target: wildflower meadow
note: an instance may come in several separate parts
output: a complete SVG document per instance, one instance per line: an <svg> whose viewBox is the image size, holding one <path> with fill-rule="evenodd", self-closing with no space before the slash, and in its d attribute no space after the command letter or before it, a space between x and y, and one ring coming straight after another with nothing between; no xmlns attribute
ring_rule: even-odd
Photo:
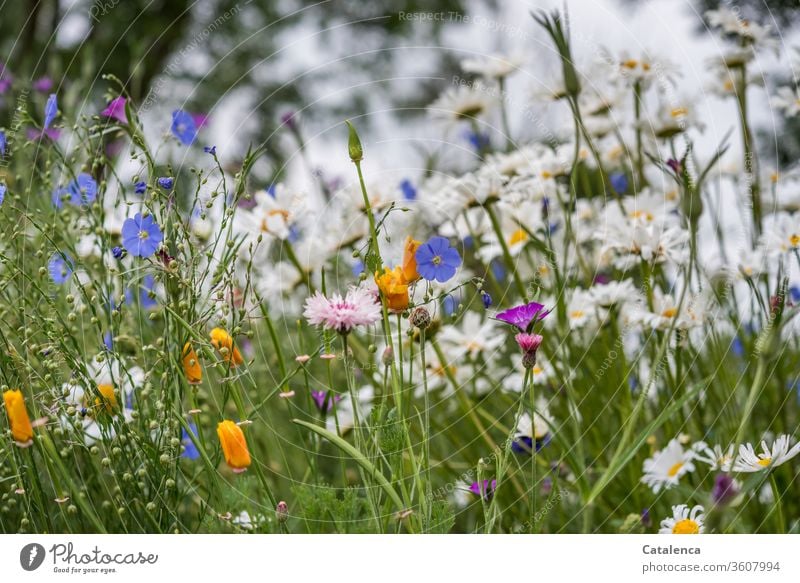
<svg viewBox="0 0 800 583"><path fill-rule="evenodd" d="M312 99L282 112L270 133L256 124L241 144L222 139L244 130L234 122L210 129L225 114L177 97L178 73L154 94L142 93L131 80L106 71L99 53L88 77L54 74L63 61L34 76L18 73L11 58L0 63L0 446L0 530L4 533L252 533L712 534L800 533L800 173L794 156L776 156L777 130L800 114L796 48L783 44L773 21L749 19L726 4L692 16L716 48L713 57L694 59L678 51L608 50L570 27L583 3L568 1L566 9L532 2L515 26L535 41L535 49L508 31L503 53L454 52L431 80L437 94L415 108L432 147L412 166L381 154L392 133L380 134L356 99L321 122ZM549 62L549 76L531 90L518 82L530 61ZM697 96L684 93L682 80L689 69L708 83ZM402 11L396 21L424 27L431 14ZM768 102L773 126L765 131L752 99ZM781 83L763 82L762 59L769 59ZM217 17L219 29L248 19L245 5L227 21ZM392 152L419 152L411 138L394 142ZM721 104L724 122L709 124L710 102ZM329 139L323 149L313 147L321 132Z"/></svg>

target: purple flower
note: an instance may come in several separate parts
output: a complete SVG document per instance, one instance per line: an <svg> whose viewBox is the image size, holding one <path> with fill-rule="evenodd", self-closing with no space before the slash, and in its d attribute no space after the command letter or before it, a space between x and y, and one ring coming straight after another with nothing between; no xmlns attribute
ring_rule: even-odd
<svg viewBox="0 0 800 583"><path fill-rule="evenodd" d="M492 479L491 482L487 479L488 480L483 480L482 486L477 482L472 483L469 489L471 492L477 496L483 496L485 500L489 501L492 497L496 488L496 479Z"/></svg>
<svg viewBox="0 0 800 583"><path fill-rule="evenodd" d="M712 498L716 504L723 505L731 501L738 493L738 487L735 480L729 475L724 473L716 474L712 492Z"/></svg>
<svg viewBox="0 0 800 583"><path fill-rule="evenodd" d="M216 146L206 146L203 148L205 153L211 154L212 156L216 155Z"/></svg>
<svg viewBox="0 0 800 583"><path fill-rule="evenodd" d="M134 191L135 193L140 195L145 193L146 191L146 184L144 181L140 181L135 183L134 187Z"/></svg>
<svg viewBox="0 0 800 583"><path fill-rule="evenodd" d="M174 178L170 177L161 177L157 179L158 185L162 188L166 190L171 190L174 185Z"/></svg>
<svg viewBox="0 0 800 583"><path fill-rule="evenodd" d="M327 413L330 409L332 404L341 400L343 396L334 394L329 391L323 391L311 391L311 396L318 409L323 413Z"/></svg>
<svg viewBox="0 0 800 583"><path fill-rule="evenodd" d="M641 522L642 526L646 528L650 528L652 524L649 508L644 508L641 513Z"/></svg>
<svg viewBox="0 0 800 583"><path fill-rule="evenodd" d="M544 309L544 305L535 302L530 303L514 307L499 313L495 317L495 319L512 325L522 332L530 332L531 327L537 322L545 318L550 313Z"/></svg>
<svg viewBox="0 0 800 583"><path fill-rule="evenodd" d="M444 237L434 236L418 248L415 255L418 273L426 280L444 282L452 278L461 264L461 258L456 249L450 246L448 239Z"/></svg>
<svg viewBox="0 0 800 583"><path fill-rule="evenodd" d="M13 76L9 73L5 64L0 60L0 94L4 94L10 88L13 81Z"/></svg>
<svg viewBox="0 0 800 583"><path fill-rule="evenodd" d="M142 218L141 213L137 213L133 218L126 219L122 227L122 243L126 250L134 256L139 257L150 257L155 253L163 239L163 235L158 225L150 214Z"/></svg>
<svg viewBox="0 0 800 583"><path fill-rule="evenodd" d="M61 134L61 130L56 128L49 128L41 130L37 130L36 128L29 127L26 131L26 135L29 140L39 140L46 137L54 141L58 140Z"/></svg>
<svg viewBox="0 0 800 583"><path fill-rule="evenodd" d="M292 111L289 111L282 114L280 118L282 124L286 125L289 129L293 130L297 130L296 119L296 112Z"/></svg>
<svg viewBox="0 0 800 583"><path fill-rule="evenodd" d="M171 130L173 134L182 144L187 145L192 144L196 137L197 131L197 125L192 115L182 110L177 110L172 113L172 123Z"/></svg>
<svg viewBox="0 0 800 583"><path fill-rule="evenodd" d="M6 135L4 131L0 131L0 157L1 157L5 156L7 145L7 139Z"/></svg>
<svg viewBox="0 0 800 583"><path fill-rule="evenodd" d="M71 257L64 253L56 252L51 257L48 263L48 271L53 282L59 285L63 284L69 279L72 274L73 270Z"/></svg>
<svg viewBox="0 0 800 583"><path fill-rule="evenodd" d="M118 246L116 246L112 248L112 254L116 259L120 259L124 257L126 253L125 250Z"/></svg>
<svg viewBox="0 0 800 583"><path fill-rule="evenodd" d="M196 127L198 130L208 125L209 120L209 116L207 114L199 113L190 113L191 116L194 122Z"/></svg>
<svg viewBox="0 0 800 583"><path fill-rule="evenodd" d="M7 188L5 184L0 183L0 203L1 205L4 201L5 196L7 191Z"/></svg>
<svg viewBox="0 0 800 583"><path fill-rule="evenodd" d="M53 80L47 76L45 76L33 81L32 86L33 90L45 93L51 90L53 86Z"/></svg>
<svg viewBox="0 0 800 583"><path fill-rule="evenodd" d="M481 298L485 309L487 309L491 306L493 302L491 296L486 292L485 291L481 291Z"/></svg>
<svg viewBox="0 0 800 583"><path fill-rule="evenodd" d="M47 101L45 108L45 113L43 129L45 130L48 129L54 120L57 114L58 110L57 98L56 94L50 94Z"/></svg>
<svg viewBox="0 0 800 583"><path fill-rule="evenodd" d="M101 113L102 116L112 118L122 123L127 124L128 122L126 114L126 107L127 99L123 96L119 96L111 101L105 109Z"/></svg>

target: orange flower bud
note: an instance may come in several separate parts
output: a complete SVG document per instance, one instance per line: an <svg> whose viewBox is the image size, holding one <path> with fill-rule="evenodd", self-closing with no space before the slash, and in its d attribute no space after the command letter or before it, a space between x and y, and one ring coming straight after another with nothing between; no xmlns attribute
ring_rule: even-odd
<svg viewBox="0 0 800 583"><path fill-rule="evenodd" d="M32 440L33 436L33 430L25 405L24 398L20 390L8 390L3 393L3 397L7 415L13 438L18 444L26 444Z"/></svg>
<svg viewBox="0 0 800 583"><path fill-rule="evenodd" d="M409 235L404 242L404 250L402 264L402 271L404 279L408 284L413 283L420 279L420 275L417 271L417 264L415 256L417 249L421 245L421 241L414 240Z"/></svg>
<svg viewBox="0 0 800 583"><path fill-rule="evenodd" d="M187 381L191 384L198 384L202 382L202 370L196 353L191 343L187 342L183 349L182 365Z"/></svg>
<svg viewBox="0 0 800 583"><path fill-rule="evenodd" d="M242 429L232 421L228 420L224 420L218 424L217 432L227 465L235 471L242 472L251 464L251 460L246 440Z"/></svg>
<svg viewBox="0 0 800 583"><path fill-rule="evenodd" d="M390 310L397 311L403 311L408 307L409 303L408 284L404 278L402 268L398 266L391 270L387 267L382 275L376 272L375 277L376 283Z"/></svg>
<svg viewBox="0 0 800 583"><path fill-rule="evenodd" d="M223 328L215 328L210 331L211 343L222 355L224 360L234 366L241 365L244 361L242 356L238 349L234 346L233 338Z"/></svg>

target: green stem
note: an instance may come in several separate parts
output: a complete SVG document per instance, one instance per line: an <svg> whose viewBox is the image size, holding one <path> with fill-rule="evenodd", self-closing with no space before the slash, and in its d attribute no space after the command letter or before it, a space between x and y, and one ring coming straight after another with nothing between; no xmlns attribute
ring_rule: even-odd
<svg viewBox="0 0 800 583"><path fill-rule="evenodd" d="M499 220L491 203L484 206L486 211L499 242L503 253L504 259L511 273L521 299L527 303L527 295L525 287L519 275L518 271L515 267L515 263L511 255L510 250L503 234Z"/></svg>

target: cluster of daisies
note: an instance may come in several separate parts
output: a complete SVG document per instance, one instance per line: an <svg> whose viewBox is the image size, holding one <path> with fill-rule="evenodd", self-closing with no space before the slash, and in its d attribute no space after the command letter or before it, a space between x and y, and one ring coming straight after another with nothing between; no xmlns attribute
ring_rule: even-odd
<svg viewBox="0 0 800 583"><path fill-rule="evenodd" d="M756 333L779 318L800 292L793 284L800 267L800 171L761 173L750 156L740 168L728 156L708 162L715 186L741 197L740 206L756 200L753 212L728 216L718 208L693 207L690 174L698 163L690 156L692 135L705 129L694 99L671 90L681 73L672 63L645 55L601 55L590 65L597 83L580 91L570 78L557 79L534 96L538 105L555 109L567 102L580 118L578 139L570 126L547 143L495 146L485 129L504 117L502 84L525 64L522 55L471 58L461 65L477 81L448 90L430 106L430 115L449 132L466 132L476 160L470 168L419 176L346 181L317 172L305 189L279 182L238 197L220 195L219 187L199 180L191 210L182 215L189 237L176 246L173 224L179 180L170 175L132 178L130 192L121 187L122 205L88 171L65 177L53 190L49 202L62 214L97 203L104 208L104 225L94 229L78 214L81 235L73 251L53 250L45 269L53 283L78 296L90 277L81 265L95 259L115 274L144 274L125 288L110 282L109 311L134 304L148 311L167 303L163 280L152 274L192 269L222 274L195 281L206 328L180 343L180 369L188 386L202 385L206 368L217 367L226 374L249 365L242 328L259 322L247 317L267 305L274 319L301 323L322 345L316 353L292 355L300 368L336 358L334 341L360 336L368 347L350 398L328 386L316 387L309 394L328 431L342 438L356 435L391 370L417 399L433 397L436 411L449 416L465 399L491 399L497 391L524 404L510 425L512 453L533 459L582 416L573 403L565 404L564 387L582 377L580 349L609 329L620 337L619 353L631 366L628 391L658 409L670 397L658 374L652 339L668 339L668 366L676 366L677 350L700 346L712 335L735 337L741 332L726 316L728 298L740 308L741 327ZM716 473L710 499L722 506L737 496L743 485L733 475L772 471L800 454L800 445L791 434L765 434L759 448L734 436L714 446L681 434L643 461L641 481L655 496L684 484L701 468ZM74 379L59 388L59 426L78 435L88 447L116 436L110 417L131 422L148 375L133 358L108 358L125 339L108 335L104 353L79 366ZM741 19L723 7L706 15L732 45L710 68L715 95L734 98L754 83L747 69L761 49L773 46L769 29ZM225 464L237 474L253 465L246 432L249 421L220 414L215 431ZM38 420L30 420L22 392L10 388L3 395L11 436L20 447L31 445ZM691 534L705 531L704 506L679 504L661 524L661 533ZM469 475L460 480L452 499L457 506L493 501L497 478ZM206 117L177 109L172 115L170 133L183 146L195 145ZM131 104L120 95L97 114L108 123L130 127ZM199 459L198 427L192 422L183 427L177 447L184 458ZM57 96L48 97L38 140L56 140ZM773 102L788 115L800 114L795 88L781 88ZM789 314L778 325L781 339L796 341L799 330ZM194 263L171 256L185 244L202 250ZM202 150L226 178L213 145ZM295 135L299 130L291 116L286 122ZM209 324L227 318L231 327Z"/></svg>

